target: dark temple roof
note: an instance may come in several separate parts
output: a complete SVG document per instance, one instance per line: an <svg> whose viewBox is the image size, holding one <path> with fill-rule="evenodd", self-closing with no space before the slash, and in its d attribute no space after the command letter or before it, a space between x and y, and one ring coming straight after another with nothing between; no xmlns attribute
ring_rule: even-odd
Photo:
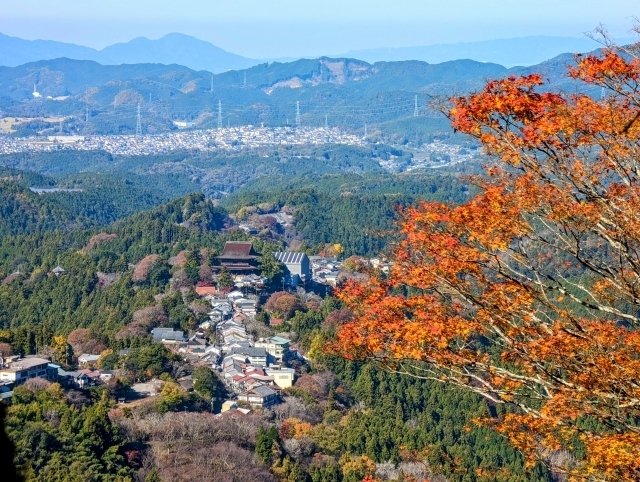
<svg viewBox="0 0 640 482"><path fill-rule="evenodd" d="M228 258L253 258L257 256L257 255L253 249L253 246L251 242L243 242L229 241L225 243L225 245L222 254L217 258L223 259Z"/></svg>

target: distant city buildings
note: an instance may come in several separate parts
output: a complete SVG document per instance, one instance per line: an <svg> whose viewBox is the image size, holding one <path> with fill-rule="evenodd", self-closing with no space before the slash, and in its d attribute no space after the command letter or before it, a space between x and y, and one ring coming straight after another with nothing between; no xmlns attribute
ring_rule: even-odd
<svg viewBox="0 0 640 482"><path fill-rule="evenodd" d="M226 151L239 151L264 147L286 145L316 145L327 144L364 145L363 140L359 137L336 128L318 127L303 127L299 128L287 127L275 127L271 128L247 126L214 129L185 131L155 135L133 135L57 136L20 138L0 136L0 154L13 154L26 151L35 152L48 152L62 150L95 151L104 151L114 155L130 156L135 155L151 155L177 151L193 150L203 152Z"/></svg>

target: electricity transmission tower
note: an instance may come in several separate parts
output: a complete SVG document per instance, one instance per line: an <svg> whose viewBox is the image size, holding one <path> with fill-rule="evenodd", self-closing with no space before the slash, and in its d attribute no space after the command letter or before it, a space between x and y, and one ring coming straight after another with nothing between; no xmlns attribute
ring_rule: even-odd
<svg viewBox="0 0 640 482"><path fill-rule="evenodd" d="M418 97L419 96L415 95L414 102L414 117L418 117L419 113L418 104Z"/></svg>
<svg viewBox="0 0 640 482"><path fill-rule="evenodd" d="M222 128L223 125L222 108L221 100L219 100L218 103L218 107L217 126L218 128Z"/></svg>
<svg viewBox="0 0 640 482"><path fill-rule="evenodd" d="M142 134L141 114L141 107L139 103L138 103L137 107L137 111L136 130L136 136L141 136Z"/></svg>
<svg viewBox="0 0 640 482"><path fill-rule="evenodd" d="M301 122L300 117L300 102L298 101L296 101L296 117L295 119L296 127L299 127Z"/></svg>

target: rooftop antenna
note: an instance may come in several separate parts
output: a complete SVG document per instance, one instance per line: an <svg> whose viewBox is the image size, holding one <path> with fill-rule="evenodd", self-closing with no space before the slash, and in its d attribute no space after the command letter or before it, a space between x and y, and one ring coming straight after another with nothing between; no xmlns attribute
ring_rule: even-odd
<svg viewBox="0 0 640 482"><path fill-rule="evenodd" d="M298 101L296 101L296 117L295 119L296 127L299 127L301 122L300 121L300 102Z"/></svg>
<svg viewBox="0 0 640 482"><path fill-rule="evenodd" d="M415 95L414 100L414 117L418 117L419 112L418 105L418 97L419 96Z"/></svg>
<svg viewBox="0 0 640 482"><path fill-rule="evenodd" d="M218 128L222 128L223 126L222 107L221 100L219 100L218 103L218 109L217 122L217 126Z"/></svg>
<svg viewBox="0 0 640 482"><path fill-rule="evenodd" d="M138 137L142 135L141 114L141 107L139 103L138 102L137 108L137 112L136 131L136 136L138 136Z"/></svg>

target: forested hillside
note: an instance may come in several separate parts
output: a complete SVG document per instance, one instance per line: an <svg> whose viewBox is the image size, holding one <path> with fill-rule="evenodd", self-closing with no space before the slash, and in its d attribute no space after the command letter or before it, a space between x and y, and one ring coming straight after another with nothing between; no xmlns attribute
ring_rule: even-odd
<svg viewBox="0 0 640 482"><path fill-rule="evenodd" d="M52 230L66 230L105 225L122 218L165 202L177 195L196 190L196 186L187 182L179 182L173 183L168 179L163 183L160 179L151 187L143 176L132 174L123 175L113 174L96 175L76 174L57 179L22 171L0 168L0 235L5 236Z"/></svg>
<svg viewBox="0 0 640 482"><path fill-rule="evenodd" d="M345 255L358 255L373 256L381 253L393 238L393 225L400 215L402 208L419 199L433 199L455 203L465 200L472 189L456 175L392 175L388 174L368 175L328 175L320 177L312 176L284 178L279 180L261 179L249 184L239 192L225 199L222 203L231 211L247 211L246 207L266 202L277 208L286 207L294 212L297 234L307 247L313 250L327 243L338 243L342 245Z"/></svg>
<svg viewBox="0 0 640 482"><path fill-rule="evenodd" d="M199 392L188 395L170 383L193 369L148 337L150 328L160 325L191 331L206 317L207 308L194 295L195 282L211 277L211 265L227 239L246 239L244 232L224 229L234 223L227 211L196 193L130 216L125 214L159 202L163 186L155 186L145 198L143 177L102 174L97 177L58 171L54 178L18 170L4 170L2 195L4 235L0 244L0 340L15 353L46 355L65 366L86 350L103 353L102 367L122 370L118 384L67 401L55 385L29 384L18 390L8 420L8 431L17 447L17 465L32 481L57 477L78 454L80 439L96 441L84 446L82 461L74 462L68 480L77 480L89 469L97 478L118 472L123 481L138 473L147 477L180 477L200 471L191 454L177 452L183 472L177 476L170 467L177 459L154 456L166 436L150 425L154 413L164 413L168 425L179 423L173 410L187 410L181 423L199 424L209 432L207 446L230 453L229 468L209 468L222 474L244 470L263 480L357 481L379 463L391 481L400 473L441 474L449 480L514 480L510 474L523 474L523 461L519 454L486 429L471 427L471 419L490 409L480 399L427 383L417 383L376 370L373 366L353 364L320 355L314 343L331 336L333 325L324 323L341 307L331 296L319 304L299 304L295 315L283 326L313 358L295 387L286 392L277 420L256 416L240 437L228 435L240 428L225 424L227 432L201 414L210 406ZM232 213L257 204L292 208L297 233L312 253L327 243L343 243L347 254L375 254L384 249L398 206L422 198L459 202L467 198L469 188L454 176L354 174L282 177L278 182L257 179L224 203ZM166 390L154 406L124 418L117 414L101 418L130 383L160 375L165 378ZM27 186L53 187L62 185L82 188L84 192L34 193ZM48 434L37 459L29 457L35 429ZM278 239L252 239L258 252L273 250ZM521 480L549 480L545 471L537 470ZM54 410L66 420L55 426L46 416ZM84 432L72 433L73 424L84 424ZM99 210L123 195L116 207ZM56 265L64 269L62 276L51 273ZM184 444L197 443L185 433ZM118 191L118 181L129 191ZM56 169L43 163L40 170ZM127 348L126 359L117 353ZM463 409L469 418L458 416Z"/></svg>
<svg viewBox="0 0 640 482"><path fill-rule="evenodd" d="M155 155L113 155L100 151L77 151L27 152L0 156L0 166L9 169L38 173L55 179L38 179L38 182L65 187L94 189L103 186L122 190L119 181L130 185L129 192L120 192L125 199L140 191L143 197L149 190L165 201L193 191L201 191L211 198L220 198L237 191L255 181L283 183L291 178L307 177L313 182L313 176L385 173L381 163L393 158L399 167L408 164L413 154L387 145L355 146L326 144L317 146L281 146L257 149L248 148L235 151L204 152L181 150ZM113 196L112 202L118 202L119 197Z"/></svg>
<svg viewBox="0 0 640 482"><path fill-rule="evenodd" d="M23 353L33 353L37 346L49 344L53 335L68 332L79 327L91 327L103 340L111 337L130 320L134 309L152 301L152 296L166 285L170 277L168 259L182 250L204 248L219 249L222 242L218 233L224 222L226 214L199 195L194 195L173 202L155 210L140 214L112 226L101 232L82 230L40 232L3 238L0 261L0 270L4 279L0 291L2 325L11 330L14 348ZM130 267L150 255L160 256L142 280L133 281ZM49 273L58 264L66 270L65 276L58 278Z"/></svg>
<svg viewBox="0 0 640 482"><path fill-rule="evenodd" d="M23 40L0 33L0 150L0 482L118 482L640 482L640 43L624 39L631 7L613 2L606 11L585 2L489 3L375 2L229 2L222 11L215 2L100 2L5 2L7 25L27 38L56 36L98 46L139 29L142 36L178 25L244 51L242 58L185 34L169 34L155 41L142 37L99 50L58 42ZM537 41L542 53L550 35L591 28L597 28L584 45L602 45L591 53L565 53L535 65L506 67L492 62L491 45L506 52ZM377 61L414 50L415 42L444 42L417 51L442 51L477 35L488 36L481 55L436 63L415 60ZM373 60L318 54L346 50L368 52ZM489 39L518 32L521 39Z"/></svg>

